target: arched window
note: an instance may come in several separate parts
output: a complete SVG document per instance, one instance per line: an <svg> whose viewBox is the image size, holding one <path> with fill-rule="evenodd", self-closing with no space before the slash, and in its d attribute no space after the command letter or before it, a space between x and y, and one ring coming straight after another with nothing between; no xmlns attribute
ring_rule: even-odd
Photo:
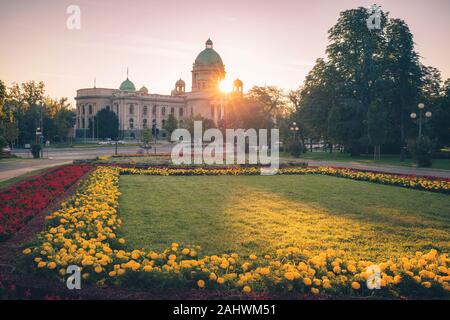
<svg viewBox="0 0 450 320"><path fill-rule="evenodd" d="M129 120L129 129L134 129L134 119L132 118L130 119Z"/></svg>
<svg viewBox="0 0 450 320"><path fill-rule="evenodd" d="M83 105L82 108L82 113L84 116L86 112L85 108L85 105Z"/></svg>
<svg viewBox="0 0 450 320"><path fill-rule="evenodd" d="M143 119L143 128L146 129L147 127L147 119Z"/></svg>
<svg viewBox="0 0 450 320"><path fill-rule="evenodd" d="M146 107L148 106L144 106L143 109L143 115L147 115L148 108Z"/></svg>
<svg viewBox="0 0 450 320"><path fill-rule="evenodd" d="M179 111L179 116L182 117L183 117L183 111L184 113L183 108L180 108Z"/></svg>
<svg viewBox="0 0 450 320"><path fill-rule="evenodd" d="M155 104L152 109L152 115L156 116L156 113L157 107Z"/></svg>
<svg viewBox="0 0 450 320"><path fill-rule="evenodd" d="M129 109L129 114L133 114L134 112L134 105L132 104L130 104Z"/></svg>
<svg viewBox="0 0 450 320"><path fill-rule="evenodd" d="M88 108L90 116L93 112L92 105L89 105Z"/></svg>
<svg viewBox="0 0 450 320"><path fill-rule="evenodd" d="M166 114L166 108L164 107L162 107L161 112L162 116L165 116Z"/></svg>

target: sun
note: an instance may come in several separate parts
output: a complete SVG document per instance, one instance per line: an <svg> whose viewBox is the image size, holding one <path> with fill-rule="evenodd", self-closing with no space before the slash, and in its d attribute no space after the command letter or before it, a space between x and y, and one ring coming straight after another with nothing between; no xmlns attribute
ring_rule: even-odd
<svg viewBox="0 0 450 320"><path fill-rule="evenodd" d="M232 92L233 86L233 82L229 79L224 79L224 80L220 82L219 87L220 91L226 93Z"/></svg>

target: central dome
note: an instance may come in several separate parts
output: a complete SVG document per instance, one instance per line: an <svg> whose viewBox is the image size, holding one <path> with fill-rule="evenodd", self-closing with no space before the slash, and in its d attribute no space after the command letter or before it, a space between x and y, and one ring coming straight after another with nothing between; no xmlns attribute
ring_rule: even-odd
<svg viewBox="0 0 450 320"><path fill-rule="evenodd" d="M118 88L122 91L136 91L135 85L127 78L127 79L121 83L120 88Z"/></svg>
<svg viewBox="0 0 450 320"><path fill-rule="evenodd" d="M220 56L213 48L213 43L209 38L206 42L206 48L201 52L200 52L195 60L194 64L195 66L204 67L215 67L222 68L224 67L223 62Z"/></svg>

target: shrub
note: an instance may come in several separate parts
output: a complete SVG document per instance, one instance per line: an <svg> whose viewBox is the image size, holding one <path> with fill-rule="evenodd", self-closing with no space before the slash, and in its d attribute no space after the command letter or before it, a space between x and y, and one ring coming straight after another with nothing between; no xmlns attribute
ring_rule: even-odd
<svg viewBox="0 0 450 320"><path fill-rule="evenodd" d="M40 153L42 148L39 144L33 144L31 147L31 152L33 156L33 158L37 158L36 159L40 157Z"/></svg>
<svg viewBox="0 0 450 320"><path fill-rule="evenodd" d="M421 167L430 167L432 163L433 145L432 141L427 137L423 137L419 139L418 139L416 143L412 146L411 153L412 151L413 158L420 168Z"/></svg>
<svg viewBox="0 0 450 320"><path fill-rule="evenodd" d="M289 145L289 151L292 156L296 158L298 158L304 150L303 151L303 146L301 142L297 140L298 141L292 141Z"/></svg>

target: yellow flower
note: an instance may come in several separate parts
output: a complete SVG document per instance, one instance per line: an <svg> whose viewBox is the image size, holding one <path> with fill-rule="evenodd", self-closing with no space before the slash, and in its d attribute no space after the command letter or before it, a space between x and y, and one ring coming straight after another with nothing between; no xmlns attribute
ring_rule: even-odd
<svg viewBox="0 0 450 320"><path fill-rule="evenodd" d="M320 292L319 289L315 288L311 288L311 293L316 294L318 294Z"/></svg>
<svg viewBox="0 0 450 320"><path fill-rule="evenodd" d="M119 241L118 242L121 244L125 244L125 239L121 238L117 240Z"/></svg>
<svg viewBox="0 0 450 320"><path fill-rule="evenodd" d="M225 281L226 280L222 277L218 277L217 279L217 283L219 284L223 284Z"/></svg>
<svg viewBox="0 0 450 320"><path fill-rule="evenodd" d="M217 280L217 275L215 273L211 273L209 276L209 279L213 281Z"/></svg>
<svg viewBox="0 0 450 320"><path fill-rule="evenodd" d="M153 269L153 267L149 265L145 265L147 266L144 266L143 270L146 272L151 272Z"/></svg>
<svg viewBox="0 0 450 320"><path fill-rule="evenodd" d="M361 289L359 288L361 287L360 284L357 282L352 282L351 287L355 290Z"/></svg>
<svg viewBox="0 0 450 320"><path fill-rule="evenodd" d="M113 277L117 275L117 272L115 271L111 271L107 274L111 277Z"/></svg>
<svg viewBox="0 0 450 320"><path fill-rule="evenodd" d="M285 272L284 276L287 280L291 281L294 280L295 276L293 272Z"/></svg>
<svg viewBox="0 0 450 320"><path fill-rule="evenodd" d="M188 255L190 252L189 248L185 248L181 251L183 255Z"/></svg>
<svg viewBox="0 0 450 320"><path fill-rule="evenodd" d="M250 293L252 290L250 286L244 286L243 288L243 292L248 293Z"/></svg>
<svg viewBox="0 0 450 320"><path fill-rule="evenodd" d="M100 266L96 266L94 270L96 273L101 273L103 270L104 269Z"/></svg>
<svg viewBox="0 0 450 320"><path fill-rule="evenodd" d="M27 255L31 253L31 249L29 248L27 248L22 251L23 253L23 254Z"/></svg>
<svg viewBox="0 0 450 320"><path fill-rule="evenodd" d="M304 277L303 282L306 286L310 286L312 284L312 280L309 278L305 278Z"/></svg>
<svg viewBox="0 0 450 320"><path fill-rule="evenodd" d="M47 268L53 270L51 269L55 269L57 265L56 264L55 262L49 262L47 266Z"/></svg>
<svg viewBox="0 0 450 320"><path fill-rule="evenodd" d="M37 266L38 268L42 268L46 266L46 263L42 261L40 262L39 262Z"/></svg>
<svg viewBox="0 0 450 320"><path fill-rule="evenodd" d="M198 279L197 284L199 288L204 288L205 286L205 281L203 280L199 280Z"/></svg>
<svg viewBox="0 0 450 320"><path fill-rule="evenodd" d="M252 254L249 256L250 260L254 260L258 258L257 257L255 254Z"/></svg>

